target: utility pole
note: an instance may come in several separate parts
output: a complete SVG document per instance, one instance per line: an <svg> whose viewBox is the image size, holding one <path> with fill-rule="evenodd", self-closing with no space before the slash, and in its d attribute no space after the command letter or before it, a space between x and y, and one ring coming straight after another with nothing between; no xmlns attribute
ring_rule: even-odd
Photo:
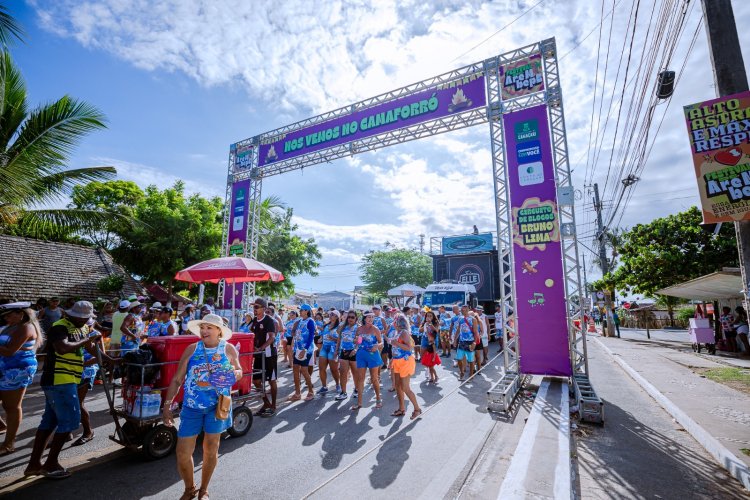
<svg viewBox="0 0 750 500"><path fill-rule="evenodd" d="M748 82L739 41L731 0L702 0L703 11L708 39L709 51L712 61L717 97L734 94L748 90ZM746 266L750 259L750 221L735 221L735 228L741 274L743 285L744 307L748 311L748 275Z"/></svg>
<svg viewBox="0 0 750 500"><path fill-rule="evenodd" d="M603 225L602 214L602 206L599 195L598 185L596 182L593 186L594 192L594 205L597 215L597 238L599 241L599 253L600 267L604 276L609 272L609 265L606 254L606 230ZM607 331L603 332L607 337L611 337L615 336L614 319L612 313L612 298L609 290L603 290L605 297L605 312L607 319Z"/></svg>
<svg viewBox="0 0 750 500"><path fill-rule="evenodd" d="M419 242L420 248L420 253L424 254L424 250L425 240L424 241L425 235L423 234L421 234L419 235L420 239L420 244Z"/></svg>

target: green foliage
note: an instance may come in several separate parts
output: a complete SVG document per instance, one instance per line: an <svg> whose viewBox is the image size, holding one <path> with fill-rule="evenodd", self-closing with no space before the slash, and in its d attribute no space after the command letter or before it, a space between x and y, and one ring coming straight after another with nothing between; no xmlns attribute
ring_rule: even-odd
<svg viewBox="0 0 750 500"><path fill-rule="evenodd" d="M0 230L8 233L8 227L21 222L25 225L22 231L29 236L49 235L60 231L64 233L93 227L112 219L112 215L105 211L47 208L70 194L73 187L90 181L107 179L116 173L114 167L97 167L74 169L66 169L71 154L82 138L91 132L105 128L105 119L102 113L88 103L66 96L30 110L25 81L8 52L4 50L0 55ZM0 43L6 43L8 34L16 36L16 32L5 23L0 9Z"/></svg>
<svg viewBox="0 0 750 500"><path fill-rule="evenodd" d="M689 319L694 317L695 311L695 307L685 307L678 310L676 314L676 318L686 323Z"/></svg>
<svg viewBox="0 0 750 500"><path fill-rule="evenodd" d="M111 274L104 278L100 279L97 283L97 287L101 292L106 293L113 293L120 292L125 284L125 280L124 276L117 274Z"/></svg>
<svg viewBox="0 0 750 500"><path fill-rule="evenodd" d="M7 12L7 8L3 5L0 5L0 44L4 48L12 44L14 40L23 41L24 30L18 22Z"/></svg>
<svg viewBox="0 0 750 500"><path fill-rule="evenodd" d="M725 267L738 265L736 241L734 229L731 224L724 224L716 237L711 233L703 231L700 226L702 219L700 210L696 207L692 207L687 211L654 220L650 223L637 225L622 235L622 244L619 249L621 264L610 276L605 277L605 281L613 284L618 288L629 288L633 293L653 296L657 290L713 272Z"/></svg>
<svg viewBox="0 0 750 500"><path fill-rule="evenodd" d="M155 186L149 186L134 207L134 217L139 223L121 228L119 245L112 250L113 257L131 273L139 276L150 282L168 285L170 292L173 278L177 271L195 263L218 256L222 234L222 217L223 201L217 197L208 200L199 195L185 196L184 191L184 184L179 180L170 188L160 190Z"/></svg>
<svg viewBox="0 0 750 500"><path fill-rule="evenodd" d="M363 259L363 263L360 267L361 278L368 292L381 297L386 296L389 289L406 283L414 284L423 287L432 282L432 265L430 257L415 250L399 249L394 249L383 251L370 251Z"/></svg>
<svg viewBox="0 0 750 500"><path fill-rule="evenodd" d="M127 229L133 219L135 208L144 195L143 190L133 181L114 180L103 182L94 181L87 184L73 187L72 200L68 208L97 211L105 211L119 216L95 228L86 228L80 232L83 237L98 246L111 250L119 244L119 234Z"/></svg>

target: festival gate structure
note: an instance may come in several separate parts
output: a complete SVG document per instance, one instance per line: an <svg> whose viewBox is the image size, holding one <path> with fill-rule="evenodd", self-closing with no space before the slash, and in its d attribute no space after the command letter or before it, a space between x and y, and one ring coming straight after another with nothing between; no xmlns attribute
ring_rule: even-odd
<svg viewBox="0 0 750 500"><path fill-rule="evenodd" d="M571 178L555 39L550 38L356 103L231 144L228 164L226 202L222 255L243 255L257 259L262 181L266 178L341 158L458 129L489 123L501 283L501 299L504 318L504 376L489 393L490 409L507 410L520 387L523 375L534 374L571 377L580 397L579 385L598 401L589 384L585 335L582 326L582 295ZM237 307L246 308L254 292L254 284L247 283L242 294L234 297ZM229 308L232 298L226 295L223 282L219 288L220 303Z"/></svg>

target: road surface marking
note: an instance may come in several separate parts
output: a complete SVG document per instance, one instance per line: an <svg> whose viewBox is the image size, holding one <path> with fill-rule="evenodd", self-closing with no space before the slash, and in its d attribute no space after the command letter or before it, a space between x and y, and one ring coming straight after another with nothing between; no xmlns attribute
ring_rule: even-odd
<svg viewBox="0 0 750 500"><path fill-rule="evenodd" d="M561 387L560 414L560 420L558 426L558 439L559 443L558 452L558 461L555 470L554 499L567 499L571 498L571 478L570 455L569 405L569 391L567 382L562 382Z"/></svg>

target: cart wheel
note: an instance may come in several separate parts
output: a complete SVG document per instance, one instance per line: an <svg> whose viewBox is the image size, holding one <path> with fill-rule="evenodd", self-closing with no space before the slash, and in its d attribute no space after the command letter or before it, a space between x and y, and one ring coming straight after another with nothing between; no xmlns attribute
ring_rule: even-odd
<svg viewBox="0 0 750 500"><path fill-rule="evenodd" d="M702 348L700 343L698 343L697 346L697 352L700 353L701 353Z"/></svg>
<svg viewBox="0 0 750 500"><path fill-rule="evenodd" d="M692 346L693 351L695 352L699 352L699 345L695 343L693 343Z"/></svg>
<svg viewBox="0 0 750 500"><path fill-rule="evenodd" d="M707 344L707 349L710 354L715 355L716 353L716 348L715 344Z"/></svg>
<svg viewBox="0 0 750 500"><path fill-rule="evenodd" d="M235 437L241 437L248 433L253 423L253 415L251 410L243 405L233 410L233 419L232 426L227 431L230 436Z"/></svg>
<svg viewBox="0 0 750 500"><path fill-rule="evenodd" d="M142 451L147 459L154 460L166 457L175 449L177 441L177 430L173 427L168 427L163 424L159 424L148 431L144 438Z"/></svg>

